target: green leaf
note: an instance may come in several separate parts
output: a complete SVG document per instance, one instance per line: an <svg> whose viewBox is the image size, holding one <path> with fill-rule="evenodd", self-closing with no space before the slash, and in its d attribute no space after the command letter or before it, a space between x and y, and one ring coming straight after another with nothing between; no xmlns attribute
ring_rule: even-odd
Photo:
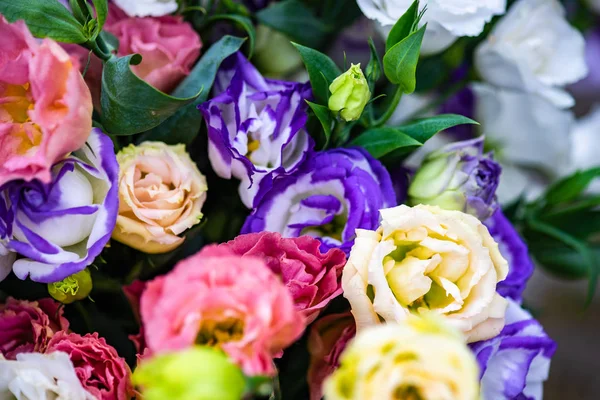
<svg viewBox="0 0 600 400"><path fill-rule="evenodd" d="M407 37L413 31L413 27L418 18L419 12L419 0L415 0L409 8L400 18L393 27L388 35L386 42L386 52L388 51L395 45Z"/></svg>
<svg viewBox="0 0 600 400"><path fill-rule="evenodd" d="M370 37L368 41L371 53L370 61L367 65L365 72L366 72L366 78L369 84L369 88L373 94L376 82L380 79L383 68L382 63L372 39Z"/></svg>
<svg viewBox="0 0 600 400"><path fill-rule="evenodd" d="M398 127L398 129L423 144L436 134L442 131L458 125L467 124L479 124L471 119L460 115L452 114L442 114L430 118L420 119Z"/></svg>
<svg viewBox="0 0 600 400"><path fill-rule="evenodd" d="M251 58L254 52L255 46L256 36L256 32L253 24L250 18L239 15L233 14L216 14L218 15L211 16L208 20L209 23L216 21L223 20L230 20L238 24L245 30L248 35L249 43L249 53L248 58Z"/></svg>
<svg viewBox="0 0 600 400"><path fill-rule="evenodd" d="M48 37L60 42L69 43L85 43L87 39L83 31L83 27L64 5L55 0L0 0L0 14L4 15L9 22L13 22L17 20L24 20L33 35L40 38Z"/></svg>
<svg viewBox="0 0 600 400"><path fill-rule="evenodd" d="M426 28L426 26L422 27L392 47L385 55L383 59L384 71L387 78L393 83L398 85L402 88L403 92L409 94L415 91L416 83L416 70L419 59L421 45Z"/></svg>
<svg viewBox="0 0 600 400"><path fill-rule="evenodd" d="M554 205L565 202L571 201L581 194L590 185L592 181L600 176L600 166L583 171L579 171L565 178L552 185L547 191L544 197L548 205Z"/></svg>
<svg viewBox="0 0 600 400"><path fill-rule="evenodd" d="M273 3L268 7L258 12L256 16L259 22L284 34L294 41L312 47L320 47L328 33L328 29L326 25L315 16L311 10L300 1L296 0L287 0Z"/></svg>
<svg viewBox="0 0 600 400"><path fill-rule="evenodd" d="M572 248L563 244L559 241L553 240L544 235L536 241L527 241L532 255L538 263L550 272L566 279L583 279L589 276L589 268L581 254ZM595 258L600 258L600 248L596 248L592 250Z"/></svg>
<svg viewBox="0 0 600 400"><path fill-rule="evenodd" d="M166 94L156 89L138 77L131 71L130 66L140 64L142 56L135 54L120 58L112 57L104 64L102 79L101 105L102 111L102 123L109 132L115 135L130 135L142 132L157 126L182 107L190 103L199 96L199 92L188 98L177 98Z"/></svg>
<svg viewBox="0 0 600 400"><path fill-rule="evenodd" d="M326 55L318 51L301 45L296 43L292 43L299 51L308 72L313 92L319 104L327 104L330 83L342 73L333 61Z"/></svg>
<svg viewBox="0 0 600 400"><path fill-rule="evenodd" d="M239 50L246 39L230 36L223 36L218 42L214 43L202 57L190 73L174 91L172 95L183 97L192 96L197 89L203 88L202 93L190 104L183 107L159 126L142 135L140 141L152 140L161 141L170 144L175 144L179 143L190 144L199 133L202 122L202 115L197 109L198 105L206 101L210 92L219 67L225 59Z"/></svg>
<svg viewBox="0 0 600 400"><path fill-rule="evenodd" d="M107 0L93 0L93 4L96 11L96 18L98 21L98 31L102 30L108 14L108 7Z"/></svg>
<svg viewBox="0 0 600 400"><path fill-rule="evenodd" d="M107 31L101 31L99 36L109 47L109 52L117 51L119 47L119 41L117 37Z"/></svg>
<svg viewBox="0 0 600 400"><path fill-rule="evenodd" d="M392 152L402 152L407 153L412 151L421 146L421 143L400 130L395 128L385 127L366 130L351 142L349 146L358 146L362 147L370 153L374 158L378 159Z"/></svg>
<svg viewBox="0 0 600 400"><path fill-rule="evenodd" d="M323 140L321 140L321 145L319 148L323 150L327 148L329 144L331 136L331 129L333 121L330 111L328 107L313 103L309 101L306 101L314 113L317 118L320 122L322 126L324 134Z"/></svg>

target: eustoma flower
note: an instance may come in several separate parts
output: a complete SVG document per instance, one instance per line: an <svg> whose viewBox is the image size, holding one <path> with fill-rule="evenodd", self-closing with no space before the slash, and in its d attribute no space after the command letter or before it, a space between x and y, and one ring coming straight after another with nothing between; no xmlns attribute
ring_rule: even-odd
<svg viewBox="0 0 600 400"><path fill-rule="evenodd" d="M494 85L516 90L540 94L559 107L566 108L574 105L574 99L561 87L584 78L587 74L587 67L585 61L585 43L582 34L571 26L565 17L565 10L558 0L519 0L512 5L508 13L497 23L486 41L477 48L475 59L478 71L485 80Z"/></svg>
<svg viewBox="0 0 600 400"><path fill-rule="evenodd" d="M137 146L131 145L121 150L116 156L120 166L119 175L119 214L112 237L116 240L146 253L164 253L174 249L183 243L184 237L177 236L200 222L203 215L201 210L207 196L207 186L205 177L201 174L182 144L171 146L161 142L144 142Z"/></svg>
<svg viewBox="0 0 600 400"><path fill-rule="evenodd" d="M149 283L141 298L141 311L148 347L153 354L185 349L195 344L221 348L248 375L271 375L275 373L272 358L282 354L282 350L296 340L305 328L304 317L295 310L292 295L259 257L242 257L225 248L212 246L204 248L201 252L178 263L170 273Z"/></svg>
<svg viewBox="0 0 600 400"><path fill-rule="evenodd" d="M416 173L409 188L409 199L411 204L422 204L437 205L445 209L462 211L475 216L483 221L492 215L498 206L495 194L499 183L501 168L490 156L483 154L484 138L479 138L462 142L452 143L428 155Z"/></svg>
<svg viewBox="0 0 600 400"><path fill-rule="evenodd" d="M485 24L491 20L493 16L503 14L506 8L506 0L426 0L421 2L421 8L428 7L421 22L428 24L422 49L424 53L435 53L443 50L452 44L458 37L467 36L477 36L483 31ZM376 20L383 26L384 30L388 31L408 9L415 0L358 0L357 2L362 11L368 18Z"/></svg>
<svg viewBox="0 0 600 400"><path fill-rule="evenodd" d="M292 174L276 178L271 189L260 196L261 200L246 221L242 229L242 233L267 231L278 232L284 237L313 236L321 239L323 251L336 246L348 253L354 241L356 229L376 229L379 222L378 209L394 206L396 202L395 195L390 177L386 169L363 149L352 148L331 150L314 154Z"/></svg>
<svg viewBox="0 0 600 400"><path fill-rule="evenodd" d="M290 82L265 79L259 73L241 53L237 53L226 60L218 74L215 84L216 96L200 106L208 127L209 146L209 157L213 168L220 177L230 180L232 176L241 180L240 195L245 205L252 208L259 189L266 190L270 187L274 175L293 171L304 159L313 146L312 140L303 128L307 119L307 105L305 100L311 97L310 85Z"/></svg>
<svg viewBox="0 0 600 400"><path fill-rule="evenodd" d="M51 178L50 170L53 164L70 152L83 146L92 128L92 103L90 93L77 67L65 51L55 42L47 38L38 43L31 34L22 20L10 25L0 14L0 36L2 40L0 47L0 186L9 180L18 179L32 180L36 178L48 183Z"/></svg>
<svg viewBox="0 0 600 400"><path fill-rule="evenodd" d="M548 377L551 359L556 349L556 343L547 336L542 327L530 314L519 307L516 303L509 301L506 317L506 325L498 336L489 340L472 344L471 348L475 354L481 369L481 395L483 399L522 399L543 400L543 383Z"/></svg>
<svg viewBox="0 0 600 400"><path fill-rule="evenodd" d="M325 308L330 301L342 293L341 282L341 275L346 258L344 253L338 249L331 249L323 254L319 249L320 243L317 239L307 236L296 238L282 238L280 234L271 232L258 233L241 235L226 244L222 245L239 255L262 258L270 269L275 273L280 276L292 295L297 309L301 311L307 319L307 325L315 320L321 310Z"/></svg>
<svg viewBox="0 0 600 400"><path fill-rule="evenodd" d="M85 145L68 157L53 166L51 180L47 184L37 180L29 182L11 181L0 188L0 210L4 210L0 215L1 225L7 226L3 239L7 247L25 257L16 260L12 269L20 279L30 278L35 281L47 283L56 282L82 270L93 262L108 241L115 225L118 208L117 179L118 167L111 139L95 128Z"/></svg>
<svg viewBox="0 0 600 400"><path fill-rule="evenodd" d="M464 332L469 342L491 338L498 334L504 325L504 315L506 308L506 300L496 293L497 284L506 278L509 266L498 250L498 246L484 225L476 217L457 211L447 211L434 206L421 205L413 207L402 205L395 208L381 210L382 224L378 231L358 230L356 241L344 270L342 281L345 297L350 301L359 331L369 325L379 324L383 320L390 322L400 322L405 320L411 312L422 314L434 313L442 316L452 325Z"/></svg>
<svg viewBox="0 0 600 400"><path fill-rule="evenodd" d="M325 400L401 399L448 400L472 400L478 397L478 372L477 363L458 332L433 319L424 319L412 316L401 324L389 324L373 327L358 334L341 356L341 367L324 382Z"/></svg>

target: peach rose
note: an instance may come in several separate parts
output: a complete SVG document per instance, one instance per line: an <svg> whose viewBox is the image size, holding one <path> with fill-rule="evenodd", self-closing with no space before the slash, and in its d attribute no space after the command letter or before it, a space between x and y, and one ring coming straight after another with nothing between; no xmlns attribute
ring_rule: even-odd
<svg viewBox="0 0 600 400"><path fill-rule="evenodd" d="M78 68L66 52L54 40L46 39L40 42L34 39L24 22L20 21L10 24L0 15L0 118L0 185L12 179L39 179L47 183L51 178L50 169L53 164L70 152L83 146L90 133L92 126L92 102L90 92L81 75Z"/></svg>
<svg viewBox="0 0 600 400"><path fill-rule="evenodd" d="M120 166L119 181L119 216L111 238L144 252L154 254L171 251L183 243L184 239L178 235L200 222L203 215L201 210L206 198L207 187L206 180L188 154L183 144L171 146L161 142L145 142L137 146L131 145L121 150L116 156Z"/></svg>

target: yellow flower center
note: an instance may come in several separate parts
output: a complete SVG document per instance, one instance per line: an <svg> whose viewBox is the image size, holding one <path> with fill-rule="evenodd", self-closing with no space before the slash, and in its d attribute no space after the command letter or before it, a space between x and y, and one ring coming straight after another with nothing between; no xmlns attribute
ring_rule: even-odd
<svg viewBox="0 0 600 400"><path fill-rule="evenodd" d="M394 400L422 400L419 390L415 387L410 385L405 385L400 387L395 391L394 396Z"/></svg>
<svg viewBox="0 0 600 400"><path fill-rule="evenodd" d="M252 138L250 138L250 139L247 146L248 150L248 155L259 149L260 145L260 143L259 141Z"/></svg>
<svg viewBox="0 0 600 400"><path fill-rule="evenodd" d="M223 343L239 341L243 337L244 329L244 324L242 320L234 318L228 318L219 321L211 320L204 321L196 338L196 344L217 347Z"/></svg>
<svg viewBox="0 0 600 400"><path fill-rule="evenodd" d="M23 85L0 84L0 122L5 122L19 124L13 127L11 134L12 138L17 142L16 148L17 154L22 155L28 153L31 149L40 145L42 137L40 128L36 125L31 123L29 115L29 111L34 109L34 104L31 98L30 85L27 83Z"/></svg>

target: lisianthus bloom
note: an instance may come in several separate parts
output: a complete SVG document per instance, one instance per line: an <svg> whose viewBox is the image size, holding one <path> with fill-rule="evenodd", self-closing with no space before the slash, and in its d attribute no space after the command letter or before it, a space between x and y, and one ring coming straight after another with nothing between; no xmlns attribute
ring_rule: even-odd
<svg viewBox="0 0 600 400"><path fill-rule="evenodd" d="M484 138L480 138L449 144L429 154L415 175L409 188L409 200L411 204L422 204L437 205L445 209L462 211L475 216L483 221L490 217L499 206L495 195L500 179L501 166L493 160L491 156L483 154Z"/></svg>
<svg viewBox="0 0 600 400"><path fill-rule="evenodd" d="M69 356L63 352L54 352L50 354L26 353L18 354L16 360L7 360L0 358L0 399L20 399L25 400L29 399L44 400L99 400L83 387L77 375Z"/></svg>
<svg viewBox="0 0 600 400"><path fill-rule="evenodd" d="M506 325L502 331L497 337L484 341L471 344L470 347L475 354L481 369L481 398L486 399L522 399L543 400L543 382L548 379L551 359L556 349L556 343L546 335L541 325L513 301L509 301L506 317Z"/></svg>
<svg viewBox="0 0 600 400"><path fill-rule="evenodd" d="M303 128L307 120L307 105L305 101L311 97L310 83L305 84L265 79L240 52L225 60L217 76L214 89L216 96L199 107L208 126L209 148L209 158L215 172L222 178L231 179L232 176L241 180L240 195L245 205L252 208L259 189L268 190L275 175L291 172L305 159L306 153L312 149L313 145L312 139Z"/></svg>
<svg viewBox="0 0 600 400"><path fill-rule="evenodd" d="M342 285L345 297L350 301L358 330L383 322L403 322L411 312L423 315L433 313L442 316L451 325L464 332L469 342L487 339L496 336L504 325L506 300L496 292L497 284L507 278L508 264L501 254L496 243L484 225L476 217L457 211L443 210L436 206L419 205L412 208L402 205L394 208L381 210L382 222L378 231L358 230L356 240L343 273Z"/></svg>
<svg viewBox="0 0 600 400"><path fill-rule="evenodd" d="M114 239L146 253L164 253L174 249L183 243L184 238L177 236L200 222L203 215L201 210L207 195L206 178L202 175L182 144L171 146L161 142L145 142L137 146L131 145L121 150L117 155L119 166L119 213L115 230L112 235Z"/></svg>
<svg viewBox="0 0 600 400"><path fill-rule="evenodd" d="M148 347L153 354L185 349L195 344L220 348L249 375L273 375L275 371L272 359L282 354L282 350L296 340L304 330L305 324L303 316L295 310L293 299L287 289L260 258L240 256L225 248L209 246L197 254L178 263L171 272L148 283L141 300L141 314L145 329Z"/></svg>
<svg viewBox="0 0 600 400"><path fill-rule="evenodd" d="M0 234L6 242L7 247L25 257L15 261L13 271L21 280L29 277L36 282L51 283L59 281L89 266L101 252L108 241L115 225L118 209L117 177L118 167L111 139L98 129L94 129L84 146L53 166L51 180L47 183L36 180L30 182L12 181L0 187L0 203L5 203L0 209ZM2 226L7 226L3 233Z"/></svg>
<svg viewBox="0 0 600 400"><path fill-rule="evenodd" d="M352 314L349 312L329 315L319 319L312 325L308 341L308 350L310 354L310 362L307 374L307 381L309 386L310 396L310 400L320 400L323 396L323 383L327 377L331 375L340 365L340 357L351 339L356 335L356 328Z"/></svg>
<svg viewBox="0 0 600 400"><path fill-rule="evenodd" d="M348 149L338 149L315 153L293 173L277 177L274 181L271 189L260 194L260 201L243 226L242 233L269 231L278 232L284 237L294 237L309 235L320 239L322 243L322 251L337 247L348 253L354 241L356 229L376 229L379 222L379 209L396 205L395 194L389 174L381 164L360 147Z"/></svg>
<svg viewBox="0 0 600 400"><path fill-rule="evenodd" d="M62 352L68 354L74 366L76 374L84 388L98 400L130 400L133 396L133 389L131 381L131 372L125 360L119 356L114 348L106 343L105 339L98 337L98 333L82 335L74 333L67 333L63 331L56 334L50 341L48 345L47 353Z"/></svg>
<svg viewBox="0 0 600 400"><path fill-rule="evenodd" d="M484 29L485 24L491 20L494 16L503 14L506 9L506 0L425 0L420 2L422 11L426 6L426 11L422 20L421 24L428 23L422 48L422 53L429 54L436 53L444 50L452 44L458 37L467 36L478 36ZM391 28L412 4L414 0L357 0L358 5L365 16L380 23L386 36Z"/></svg>
<svg viewBox="0 0 600 400"><path fill-rule="evenodd" d="M492 216L484 222L490 233L499 246L500 253L507 259L509 267L509 271L505 280L497 284L497 292L502 296L520 302L522 298L522 294L529 279L533 273L534 268L534 264L531 258L526 244L520 236L516 229L504 215L500 208Z"/></svg>
<svg viewBox="0 0 600 400"><path fill-rule="evenodd" d="M574 104L574 99L561 87L584 78L587 74L587 67L585 61L585 42L581 33L569 24L565 15L565 10L558 0L520 0L513 4L507 14L495 25L488 38L476 49L475 60L478 71L484 80L496 86L539 94L546 98L559 107L568 108Z"/></svg>
<svg viewBox="0 0 600 400"><path fill-rule="evenodd" d="M436 319L426 319L412 316L400 324L388 324L370 328L358 334L341 356L341 367L324 382L325 400L400 399L413 399L438 400L443 399L472 400L477 398L479 389L477 364L473 355L465 344L461 335Z"/></svg>
<svg viewBox="0 0 600 400"><path fill-rule="evenodd" d="M186 350L158 355L142 363L135 371L133 378L135 384L140 386L145 400L184 399L200 399L238 400L242 398L246 384L244 376L239 368L228 359L226 354L217 349L207 347L195 346Z"/></svg>
<svg viewBox="0 0 600 400"><path fill-rule="evenodd" d="M115 4L123 10L128 16L138 16L143 17L147 16L158 17L173 13L177 10L178 7L177 0L113 0Z"/></svg>
<svg viewBox="0 0 600 400"><path fill-rule="evenodd" d="M39 42L31 35L24 22L20 20L11 25L0 14L0 36L2 40L0 47L0 186L6 182L16 179L32 180L37 178L46 183L52 179L51 167L68 153L83 146L92 128L92 103L90 93L78 69L66 52L55 42L49 39Z"/></svg>
<svg viewBox="0 0 600 400"><path fill-rule="evenodd" d="M106 30L116 36L119 41L118 55L123 56L135 53L142 55L142 61L139 65L131 66L134 73L149 84L164 92L170 92L188 74L201 53L202 42L190 23L184 21L182 17L167 17L159 18L125 18L107 26ZM128 5L136 1L127 0Z"/></svg>
<svg viewBox="0 0 600 400"><path fill-rule="evenodd" d="M49 340L59 331L67 330L69 326L67 319L63 317L63 310L60 304L51 299L47 298L36 301L17 300L9 297L4 304L0 304L0 354L6 358L12 360L20 353L38 352L42 353L47 349Z"/></svg>
<svg viewBox="0 0 600 400"><path fill-rule="evenodd" d="M331 249L324 253L319 250L320 242L316 239L309 236L304 236L296 238L282 238L280 233L266 232L241 235L223 245L238 255L261 258L273 272L279 276L292 295L297 309L303 313L308 324L315 320L320 312L334 298L342 293L341 282L342 269L346 261L345 253L338 249Z"/></svg>

